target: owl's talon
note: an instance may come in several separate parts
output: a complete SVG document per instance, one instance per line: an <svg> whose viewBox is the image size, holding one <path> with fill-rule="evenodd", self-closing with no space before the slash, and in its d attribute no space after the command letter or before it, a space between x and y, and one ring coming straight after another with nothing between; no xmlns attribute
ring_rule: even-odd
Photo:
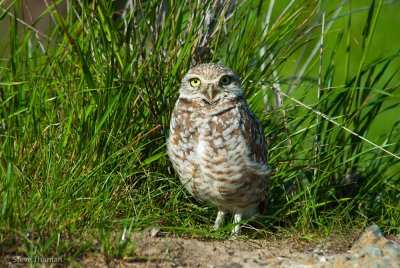
<svg viewBox="0 0 400 268"><path fill-rule="evenodd" d="M240 230L240 223L242 219L242 214L240 213L235 213L234 218L234 222L233 222L235 225L233 230L232 231L231 235L233 236L238 235L238 234Z"/></svg>
<svg viewBox="0 0 400 268"><path fill-rule="evenodd" d="M222 211L218 211L217 217L215 221L214 227L213 229L214 231L219 229L223 223L225 214L226 213Z"/></svg>

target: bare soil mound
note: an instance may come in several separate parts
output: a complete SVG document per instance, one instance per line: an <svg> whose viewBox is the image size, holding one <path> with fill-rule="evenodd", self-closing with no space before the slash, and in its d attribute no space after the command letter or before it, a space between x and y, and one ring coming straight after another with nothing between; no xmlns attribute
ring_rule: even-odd
<svg viewBox="0 0 400 268"><path fill-rule="evenodd" d="M245 235L224 240L200 239L193 239L163 236L159 230L153 229L134 233L130 238L135 244L135 250L132 255L121 259L110 259L99 253L88 253L87 257L72 263L29 263L22 260L15 260L21 256L7 255L0 264L1 267L23 267L31 265L50 267L80 266L85 267L213 267L217 268L264 267L322 267L326 268L333 267L341 268L354 267L400 267L400 237L384 236L377 225L372 225L361 234L347 235L332 235L326 238L307 240L294 237L259 239L248 239Z"/></svg>
<svg viewBox="0 0 400 268"><path fill-rule="evenodd" d="M316 241L299 240L295 238L287 238L267 240L252 240L238 237L223 241L190 239L169 237L158 237L158 232L153 230L132 236L137 242L137 251L135 256L121 260L115 260L111 265L130 267L238 267L347 267L400 267L400 241L398 237L384 237L378 226L374 225L366 229L358 240L356 236L333 235L321 241ZM86 258L80 263L85 266L100 267L107 266L106 262L98 258Z"/></svg>

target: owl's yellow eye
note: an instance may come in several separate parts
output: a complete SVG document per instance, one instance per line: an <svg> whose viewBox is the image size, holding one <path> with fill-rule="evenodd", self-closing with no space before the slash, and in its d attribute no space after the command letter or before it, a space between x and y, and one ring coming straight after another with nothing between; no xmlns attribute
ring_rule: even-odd
<svg viewBox="0 0 400 268"><path fill-rule="evenodd" d="M190 85L193 87L197 87L201 84L201 80L197 78L194 78L190 79Z"/></svg>
<svg viewBox="0 0 400 268"><path fill-rule="evenodd" d="M225 75L223 76L222 76L220 80L220 84L225 85L229 85L231 83L232 79L229 75Z"/></svg>

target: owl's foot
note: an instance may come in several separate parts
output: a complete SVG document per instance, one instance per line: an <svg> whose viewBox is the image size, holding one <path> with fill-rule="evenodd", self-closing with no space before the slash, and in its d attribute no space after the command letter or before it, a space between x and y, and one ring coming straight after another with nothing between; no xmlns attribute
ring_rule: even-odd
<svg viewBox="0 0 400 268"><path fill-rule="evenodd" d="M233 223L235 224L234 228L231 233L232 236L234 236L238 234L240 230L240 223L242 219L242 213L235 213L234 215L234 219Z"/></svg>
<svg viewBox="0 0 400 268"><path fill-rule="evenodd" d="M216 218L213 230L218 230L221 226L222 225L224 220L225 212L221 211L218 211L217 218Z"/></svg>

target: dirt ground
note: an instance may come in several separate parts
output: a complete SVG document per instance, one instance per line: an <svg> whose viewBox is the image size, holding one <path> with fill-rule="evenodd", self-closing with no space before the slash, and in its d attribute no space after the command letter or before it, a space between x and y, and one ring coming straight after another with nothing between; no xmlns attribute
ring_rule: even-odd
<svg viewBox="0 0 400 268"><path fill-rule="evenodd" d="M120 260L116 260L108 263L104 260L93 257L82 260L81 265L91 267L213 267L231 267L235 268L244 267L400 267L400 241L398 237L385 238L377 226L373 225L362 234L346 235L332 235L319 241L293 238L258 239L246 239L246 236L241 236L222 241L202 239L191 239L171 237L166 237L157 230L151 230L133 235L132 239L137 242L137 250L134 256Z"/></svg>
<svg viewBox="0 0 400 268"><path fill-rule="evenodd" d="M333 234L328 237L314 236L320 238L302 239L293 235L273 234L270 238L256 239L250 239L244 234L224 240L174 237L170 233L166 234L156 229L151 229L140 232L136 232L131 236L126 238L134 242L133 253L122 259L107 259L103 253L90 253L73 263L44 263L40 262L30 263L20 260L16 260L17 256L8 256L0 263L0 267L26 267L32 264L36 267L213 267L217 268L266 267L329 268L368 267L381 268L392 267L400 267L400 236L384 236L378 226L373 225L363 231L347 234Z"/></svg>

